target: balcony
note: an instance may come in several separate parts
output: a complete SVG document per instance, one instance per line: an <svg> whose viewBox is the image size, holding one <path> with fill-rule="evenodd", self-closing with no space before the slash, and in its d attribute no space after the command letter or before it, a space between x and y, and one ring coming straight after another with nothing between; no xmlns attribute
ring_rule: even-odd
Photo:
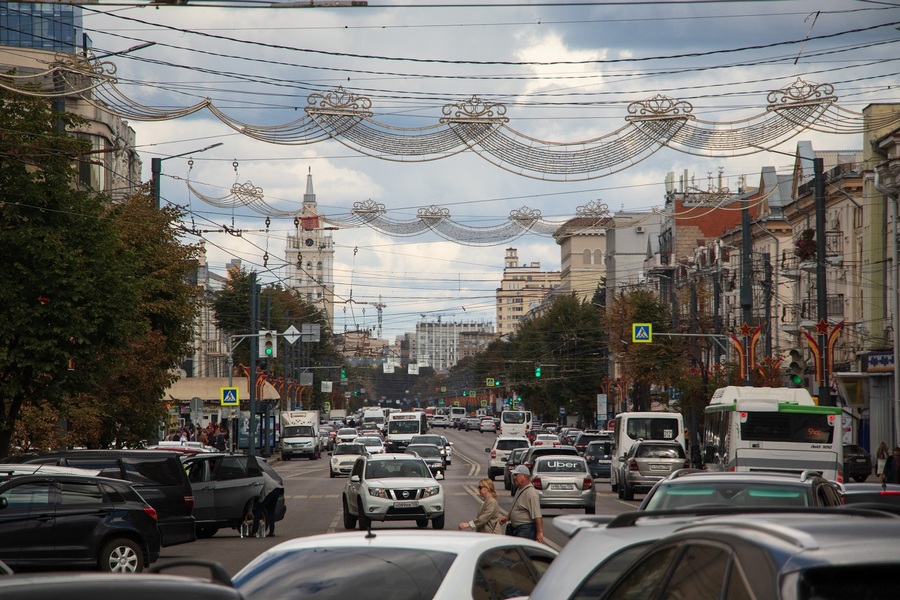
<svg viewBox="0 0 900 600"><path fill-rule="evenodd" d="M816 299L807 299L798 304L788 304L782 305L782 313L780 326L782 330L791 333L795 333L802 329L808 329L813 328L818 320L818 305ZM827 317L829 322L836 322L844 319L844 294L833 294L826 297Z"/></svg>

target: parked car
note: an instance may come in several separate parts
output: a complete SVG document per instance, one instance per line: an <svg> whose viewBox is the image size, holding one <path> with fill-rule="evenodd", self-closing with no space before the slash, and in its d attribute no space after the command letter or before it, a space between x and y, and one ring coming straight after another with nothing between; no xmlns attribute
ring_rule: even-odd
<svg viewBox="0 0 900 600"><path fill-rule="evenodd" d="M610 586L603 599L620 600L636 598L691 598L699 600L723 598L762 598L800 600L834 600L850 598L900 598L900 580L895 576L900 568L900 520L888 517L882 518L835 514L824 519L819 516L794 514L786 517L760 515L723 518L690 527L661 539L645 550Z"/></svg>
<svg viewBox="0 0 900 600"><path fill-rule="evenodd" d="M714 472L691 470L681 470L658 482L644 498L639 510L668 510L710 505L719 506L754 507L832 507L842 505L841 494L838 485L823 478L815 472L805 472L799 476L787 473L759 472Z"/></svg>
<svg viewBox="0 0 900 600"><path fill-rule="evenodd" d="M595 492L592 480L584 457L560 455L550 455L537 458L532 469L531 480L532 484L539 494L541 508L583 508L586 514L595 514Z"/></svg>
<svg viewBox="0 0 900 600"><path fill-rule="evenodd" d="M509 455L512 450L518 448L530 448L530 444L526 438L522 437L497 437L491 448L485 448L485 452L489 453L488 471L487 475L492 481L497 476L504 473L506 463Z"/></svg>
<svg viewBox="0 0 900 600"><path fill-rule="evenodd" d="M690 468L690 463L680 442L674 441L665 441L650 440L635 442L624 457L623 480L618 487L619 497L626 500L633 500L636 492L644 493L650 490L654 484L675 471L682 469Z"/></svg>
<svg viewBox="0 0 900 600"><path fill-rule="evenodd" d="M368 448L364 443L340 443L336 445L334 450L330 454L329 467L330 477L333 478L339 475L349 475L358 457L368 455Z"/></svg>
<svg viewBox="0 0 900 600"><path fill-rule="evenodd" d="M159 558L161 543L156 512L126 480L41 471L30 474L16 474L0 470L0 559L15 570L24 567L57 570L61 567L88 567L105 571L125 573L139 572Z"/></svg>
<svg viewBox="0 0 900 600"><path fill-rule="evenodd" d="M254 509L264 485L262 473L263 469L277 481L282 482L281 477L259 456L215 453L190 456L183 459L185 470L192 486L195 500L194 514L197 524L197 536L201 538L212 537L222 527L239 528L241 524ZM287 510L282 497L276 509L275 520L282 520Z"/></svg>
<svg viewBox="0 0 900 600"><path fill-rule="evenodd" d="M241 570L233 579L235 587L250 600L278 600L301 597L297 591L315 590L316 600L380 600L385 598L410 599L455 600L460 598L497 599L528 595L555 558L556 552L549 547L524 538L467 532L428 532L396 530L380 530L371 534L351 532L301 537L278 545L264 552Z"/></svg>
<svg viewBox="0 0 900 600"><path fill-rule="evenodd" d="M511 495L515 495L516 489L512 480L512 475L511 473L514 467L521 463L521 461L528 449L528 447L514 448L510 453L505 464L504 473L504 489L511 490Z"/></svg>
<svg viewBox="0 0 900 600"><path fill-rule="evenodd" d="M430 520L434 529L443 529L445 522L445 502L443 489L440 483L444 474L433 475L422 458L406 454L384 454L373 456L360 456L355 462L342 494L343 520L345 529L353 529L358 523L360 529L370 529L372 521L389 521L412 520L420 527L427 527Z"/></svg>
<svg viewBox="0 0 900 600"><path fill-rule="evenodd" d="M843 472L845 481L852 479L857 482L864 482L873 472L873 462L870 454L864 447L857 445L843 445Z"/></svg>
<svg viewBox="0 0 900 600"><path fill-rule="evenodd" d="M431 444L409 444L404 453L417 456L423 459L430 470L433 474L443 473L447 470L445 460L441 447Z"/></svg>
<svg viewBox="0 0 900 600"><path fill-rule="evenodd" d="M182 465L179 453L167 451L129 450L68 450L15 456L3 460L8 463L57 465L90 470L101 476L129 481L144 499L156 510L163 547L196 541L195 519L192 515L195 500L191 484Z"/></svg>
<svg viewBox="0 0 900 600"><path fill-rule="evenodd" d="M593 478L609 478L611 474L612 450L612 440L606 441L594 441L589 443L586 447L583 455L587 462Z"/></svg>

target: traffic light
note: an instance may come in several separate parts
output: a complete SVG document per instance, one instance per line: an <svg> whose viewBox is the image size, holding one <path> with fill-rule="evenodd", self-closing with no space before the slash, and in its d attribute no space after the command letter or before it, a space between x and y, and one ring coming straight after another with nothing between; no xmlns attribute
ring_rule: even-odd
<svg viewBox="0 0 900 600"><path fill-rule="evenodd" d="M259 332L260 342L260 353L263 358L273 358L277 357L277 332L273 330L264 330Z"/></svg>
<svg viewBox="0 0 900 600"><path fill-rule="evenodd" d="M468 393L465 389L463 392L462 390L462 395L463 397L467 397Z"/></svg>
<svg viewBox="0 0 900 600"><path fill-rule="evenodd" d="M341 380L346 380L347 378L346 370L343 366L340 371L340 376Z"/></svg>
<svg viewBox="0 0 900 600"><path fill-rule="evenodd" d="M541 377L541 365L542 364L538 363L535 366L535 375L536 379Z"/></svg>
<svg viewBox="0 0 900 600"><path fill-rule="evenodd" d="M806 367L806 360L799 349L791 349L789 352L789 364L788 368L789 372L789 380L792 386L797 387L803 387L805 379Z"/></svg>

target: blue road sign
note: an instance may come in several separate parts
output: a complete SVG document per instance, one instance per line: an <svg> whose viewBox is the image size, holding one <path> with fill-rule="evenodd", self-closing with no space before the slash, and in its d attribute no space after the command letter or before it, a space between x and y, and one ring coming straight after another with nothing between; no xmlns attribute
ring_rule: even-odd
<svg viewBox="0 0 900 600"><path fill-rule="evenodd" d="M652 343L652 323L632 323L632 341L635 343Z"/></svg>
<svg viewBox="0 0 900 600"><path fill-rule="evenodd" d="M220 390L220 402L222 406L239 406L239 388L235 387L222 387Z"/></svg>

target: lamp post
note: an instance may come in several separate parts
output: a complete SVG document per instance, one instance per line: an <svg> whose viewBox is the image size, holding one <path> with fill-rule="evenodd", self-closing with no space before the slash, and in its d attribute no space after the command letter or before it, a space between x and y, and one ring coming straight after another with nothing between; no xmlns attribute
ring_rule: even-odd
<svg viewBox="0 0 900 600"><path fill-rule="evenodd" d="M151 158L151 188L153 196L158 208L162 209L160 194L160 181L162 161L194 154L198 154L219 146L223 145L222 141L201 149L162 158L157 157Z"/></svg>

